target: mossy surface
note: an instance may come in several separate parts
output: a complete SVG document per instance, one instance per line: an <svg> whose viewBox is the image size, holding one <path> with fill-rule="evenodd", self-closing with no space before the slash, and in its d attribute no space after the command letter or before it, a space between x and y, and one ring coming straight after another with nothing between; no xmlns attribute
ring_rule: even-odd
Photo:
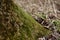
<svg viewBox="0 0 60 40"><path fill-rule="evenodd" d="M0 15L0 22L1 20L0 25L0 40L37 40L37 37L45 36L49 34L50 32L50 31L44 28L42 27L44 26L42 26L33 19L29 14L24 11L23 10L23 9L14 3L13 4L12 0L8 1L9 0L1 0L0 4L1 2Z"/></svg>

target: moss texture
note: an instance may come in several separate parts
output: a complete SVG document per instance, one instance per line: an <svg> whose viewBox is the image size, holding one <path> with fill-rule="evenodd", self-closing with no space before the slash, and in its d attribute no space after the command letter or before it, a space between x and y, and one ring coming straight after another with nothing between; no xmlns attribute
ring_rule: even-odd
<svg viewBox="0 0 60 40"><path fill-rule="evenodd" d="M42 26L33 19L29 14L24 11L23 10L22 8L17 5L13 2L15 0L11 1L13 0L0 0L0 4L1 2L0 7L0 40L37 40L37 37L40 37L48 35L50 32L50 31L44 28L42 27L44 26Z"/></svg>

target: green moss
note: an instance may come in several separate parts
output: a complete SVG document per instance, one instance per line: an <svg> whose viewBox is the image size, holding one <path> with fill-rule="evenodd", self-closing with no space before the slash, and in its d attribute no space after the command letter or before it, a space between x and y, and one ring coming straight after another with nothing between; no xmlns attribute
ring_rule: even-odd
<svg viewBox="0 0 60 40"><path fill-rule="evenodd" d="M0 18L1 19L1 22L0 22L0 27L2 27L2 29L0 29L1 32L0 32L1 35L0 35L2 38L0 38L0 40L37 40L38 35L39 37L48 35L50 33L50 31L42 27L44 27L39 24L39 23L36 22L33 18L27 13L25 11L23 11L23 9L14 3L12 2L12 0L2 0L2 2L1 2L1 8L2 10L1 11L4 11L2 12L2 16L1 16L2 18ZM2 6L4 4L5 6ZM8 14L8 16L6 16ZM2 8L2 7L4 7ZM3 9L3 8L5 8ZM6 9L8 9L6 10ZM5 4L4 3L5 3ZM5 14L4 14L5 13Z"/></svg>
<svg viewBox="0 0 60 40"><path fill-rule="evenodd" d="M21 7L17 7L15 4L14 7L13 7L18 16L18 17L23 24L21 27L20 31L23 37L22 38L21 36L22 40L26 40L24 39L29 40L35 40L35 39L38 35L39 33L40 37L43 36L47 35L51 32L50 31L44 28L32 18L29 14L24 11L23 10ZM23 36L26 35L27 37L27 39Z"/></svg>

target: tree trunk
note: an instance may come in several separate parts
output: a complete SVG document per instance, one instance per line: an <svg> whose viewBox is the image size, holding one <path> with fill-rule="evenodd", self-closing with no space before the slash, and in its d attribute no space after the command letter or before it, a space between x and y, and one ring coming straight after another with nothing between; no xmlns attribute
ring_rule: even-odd
<svg viewBox="0 0 60 40"><path fill-rule="evenodd" d="M42 26L33 19L28 13L24 12L22 8L15 4L14 1L10 0L0 0L0 40L36 40L39 35L39 37L47 35L51 32L50 31L44 28L42 27L44 26Z"/></svg>

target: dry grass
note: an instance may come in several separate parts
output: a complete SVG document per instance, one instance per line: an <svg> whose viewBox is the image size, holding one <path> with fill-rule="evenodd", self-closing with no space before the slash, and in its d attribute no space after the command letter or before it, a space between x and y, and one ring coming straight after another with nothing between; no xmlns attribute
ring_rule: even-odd
<svg viewBox="0 0 60 40"><path fill-rule="evenodd" d="M53 29L54 28L55 26L57 29L57 27L59 28L58 31L60 28L60 25L59 26L54 25L56 24L54 23L58 24L56 25L60 24L59 22L60 22L59 19L60 21L60 2L59 4L60 0L18 0L18 4L23 8L26 10L24 11L27 11L31 16L37 20L39 18L41 18L47 21L48 24L49 22L49 25L44 27L49 27L48 29L52 28L51 27L50 28L51 25ZM42 21L42 25L43 23L45 21ZM56 23L56 19L58 21L58 22L57 21ZM58 30L56 29L54 29L54 30Z"/></svg>

